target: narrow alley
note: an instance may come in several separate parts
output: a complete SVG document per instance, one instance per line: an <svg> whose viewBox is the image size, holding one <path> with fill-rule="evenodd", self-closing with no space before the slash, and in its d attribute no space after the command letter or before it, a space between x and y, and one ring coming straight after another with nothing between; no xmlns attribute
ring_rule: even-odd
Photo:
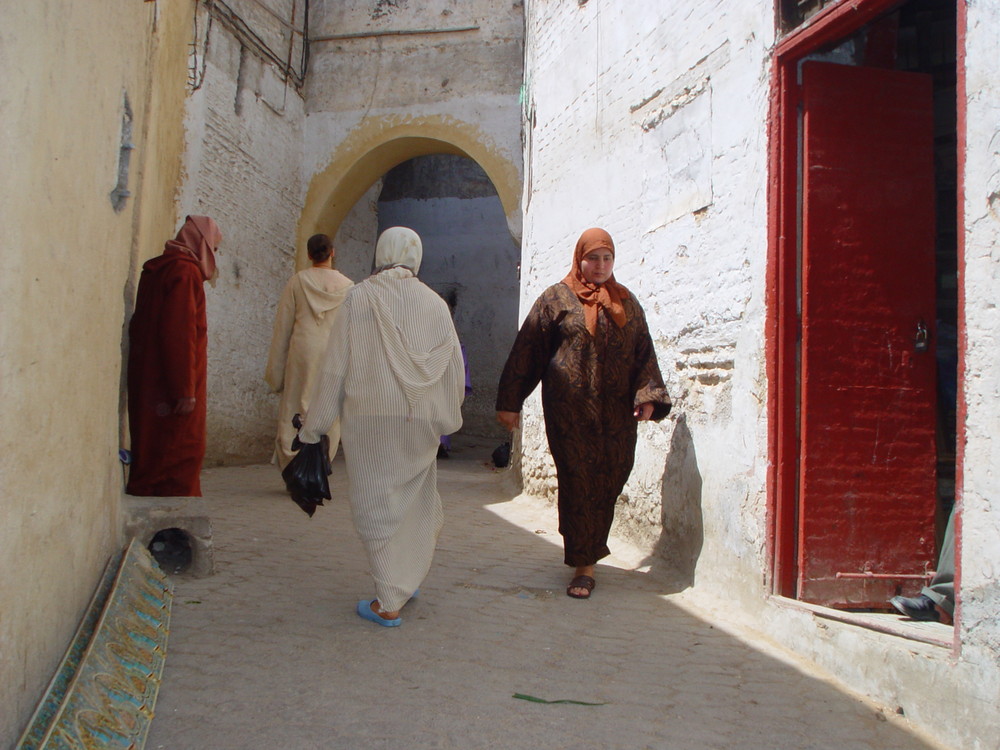
<svg viewBox="0 0 1000 750"><path fill-rule="evenodd" d="M1000 0L89 0L0 1L0 750L309 750L310 748L1000 748ZM292 306L312 321L317 357L348 280L362 284L376 264L378 237L404 226L421 238L418 277L450 310L452 328L465 349L469 390L454 454L438 463L446 522L420 596L402 610L402 628L384 629L355 615L357 602L376 594L347 503L343 461L334 470L336 499L310 519L287 496L277 468L268 463L296 390L279 378ZM617 526L591 602L566 597L567 569L552 500L559 483L544 423L560 400L545 385L502 405L521 414L511 470L494 471L489 454L510 431L496 422L497 395L510 352L537 302L554 288L567 305L545 326L558 340L594 353L594 368L563 383L574 397L642 353L649 366L629 371L632 408L655 359L671 414L638 428L636 447L560 464L591 494L599 467L631 471L616 491ZM169 254L188 266L184 315L169 314L144 327L140 281ZM613 244L612 276L577 283L576 241L599 228ZM185 446L183 488L129 486L147 460L179 458L170 434ZM190 540L197 552L189 570L173 575L174 597L143 550ZM567 418L552 435L627 434L608 421L584 427L585 410L556 408ZM305 272L329 282L324 304L288 305ZM334 249L323 261L309 254L310 237L325 235ZM178 350L135 368L143 350ZM143 403L142 392L171 380L169 388ZM532 360L547 366L576 349Z"/></svg>
<svg viewBox="0 0 1000 750"><path fill-rule="evenodd" d="M402 628L381 629L355 616L356 600L372 594L361 547L350 522L342 458L336 462L330 484L336 498L309 519L285 495L277 469L268 465L208 469L203 477L204 505L212 520L216 574L205 578L177 577L166 667L146 748L152 750L422 748L630 748L904 749L941 747L915 733L903 717L845 692L815 667L729 622L722 609L680 588L656 560L644 559L626 543L612 540L613 555L597 567L598 587L589 603L568 598L554 511L537 498L513 495L512 482L488 463L490 446L463 444L437 466L446 519L434 564L418 598L404 608ZM516 694L554 702L546 703L517 698Z"/></svg>

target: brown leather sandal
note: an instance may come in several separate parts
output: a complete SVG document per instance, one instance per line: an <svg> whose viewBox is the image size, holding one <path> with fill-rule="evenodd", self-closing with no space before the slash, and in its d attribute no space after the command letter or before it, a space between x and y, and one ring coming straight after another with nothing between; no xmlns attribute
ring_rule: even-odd
<svg viewBox="0 0 1000 750"><path fill-rule="evenodd" d="M585 575L579 575L572 579L567 588L567 595L573 598L582 599L589 599L591 594L597 583L593 577ZM586 594L573 593L572 590L578 588L586 589Z"/></svg>

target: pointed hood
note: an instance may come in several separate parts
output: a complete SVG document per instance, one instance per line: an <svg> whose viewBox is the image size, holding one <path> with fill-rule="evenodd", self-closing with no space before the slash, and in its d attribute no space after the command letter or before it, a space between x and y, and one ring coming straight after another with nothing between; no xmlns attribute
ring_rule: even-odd
<svg viewBox="0 0 1000 750"><path fill-rule="evenodd" d="M319 273L314 269L307 269L296 274L303 294L314 318L318 321L323 319L328 312L338 309L343 302L349 289L354 285L346 276L332 269L320 269L323 273ZM331 286L331 278L337 282L337 286L331 291L327 287Z"/></svg>
<svg viewBox="0 0 1000 750"><path fill-rule="evenodd" d="M365 281L354 288L352 295L357 295L358 301L368 305L373 314L388 361L395 377L405 395L411 412L432 386L441 380L450 361L456 344L453 330L443 326L438 341L428 349L414 349L407 341L392 315L392 307L398 307L399 298L407 298L406 287L410 284L422 284L413 275L419 267L422 254L422 245L419 237L412 229L395 227L386 230L380 237L376 249L376 265L379 270Z"/></svg>
<svg viewBox="0 0 1000 750"><path fill-rule="evenodd" d="M215 222L208 216L188 216L174 239L166 242L164 252L174 254L178 253L192 258L198 265L201 270L203 279L207 281L214 279L216 275L216 264L214 252L222 242L222 236L221 231Z"/></svg>

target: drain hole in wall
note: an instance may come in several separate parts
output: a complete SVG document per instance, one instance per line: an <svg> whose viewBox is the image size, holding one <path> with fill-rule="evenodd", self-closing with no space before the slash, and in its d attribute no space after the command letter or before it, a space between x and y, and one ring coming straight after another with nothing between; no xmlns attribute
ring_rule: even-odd
<svg viewBox="0 0 1000 750"><path fill-rule="evenodd" d="M178 528L169 528L158 531L153 537L148 547L151 554L164 572L170 574L179 574L184 572L190 567L193 557L191 539L188 533Z"/></svg>

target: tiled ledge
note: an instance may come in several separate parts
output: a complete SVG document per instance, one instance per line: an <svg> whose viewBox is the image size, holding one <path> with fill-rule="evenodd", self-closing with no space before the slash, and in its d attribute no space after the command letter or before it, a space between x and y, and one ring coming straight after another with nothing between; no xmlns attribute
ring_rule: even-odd
<svg viewBox="0 0 1000 750"><path fill-rule="evenodd" d="M143 746L152 717L166 653L172 597L171 586L144 547L134 539L123 552L113 557L55 675L15 750L54 750L61 748L139 749Z"/></svg>

